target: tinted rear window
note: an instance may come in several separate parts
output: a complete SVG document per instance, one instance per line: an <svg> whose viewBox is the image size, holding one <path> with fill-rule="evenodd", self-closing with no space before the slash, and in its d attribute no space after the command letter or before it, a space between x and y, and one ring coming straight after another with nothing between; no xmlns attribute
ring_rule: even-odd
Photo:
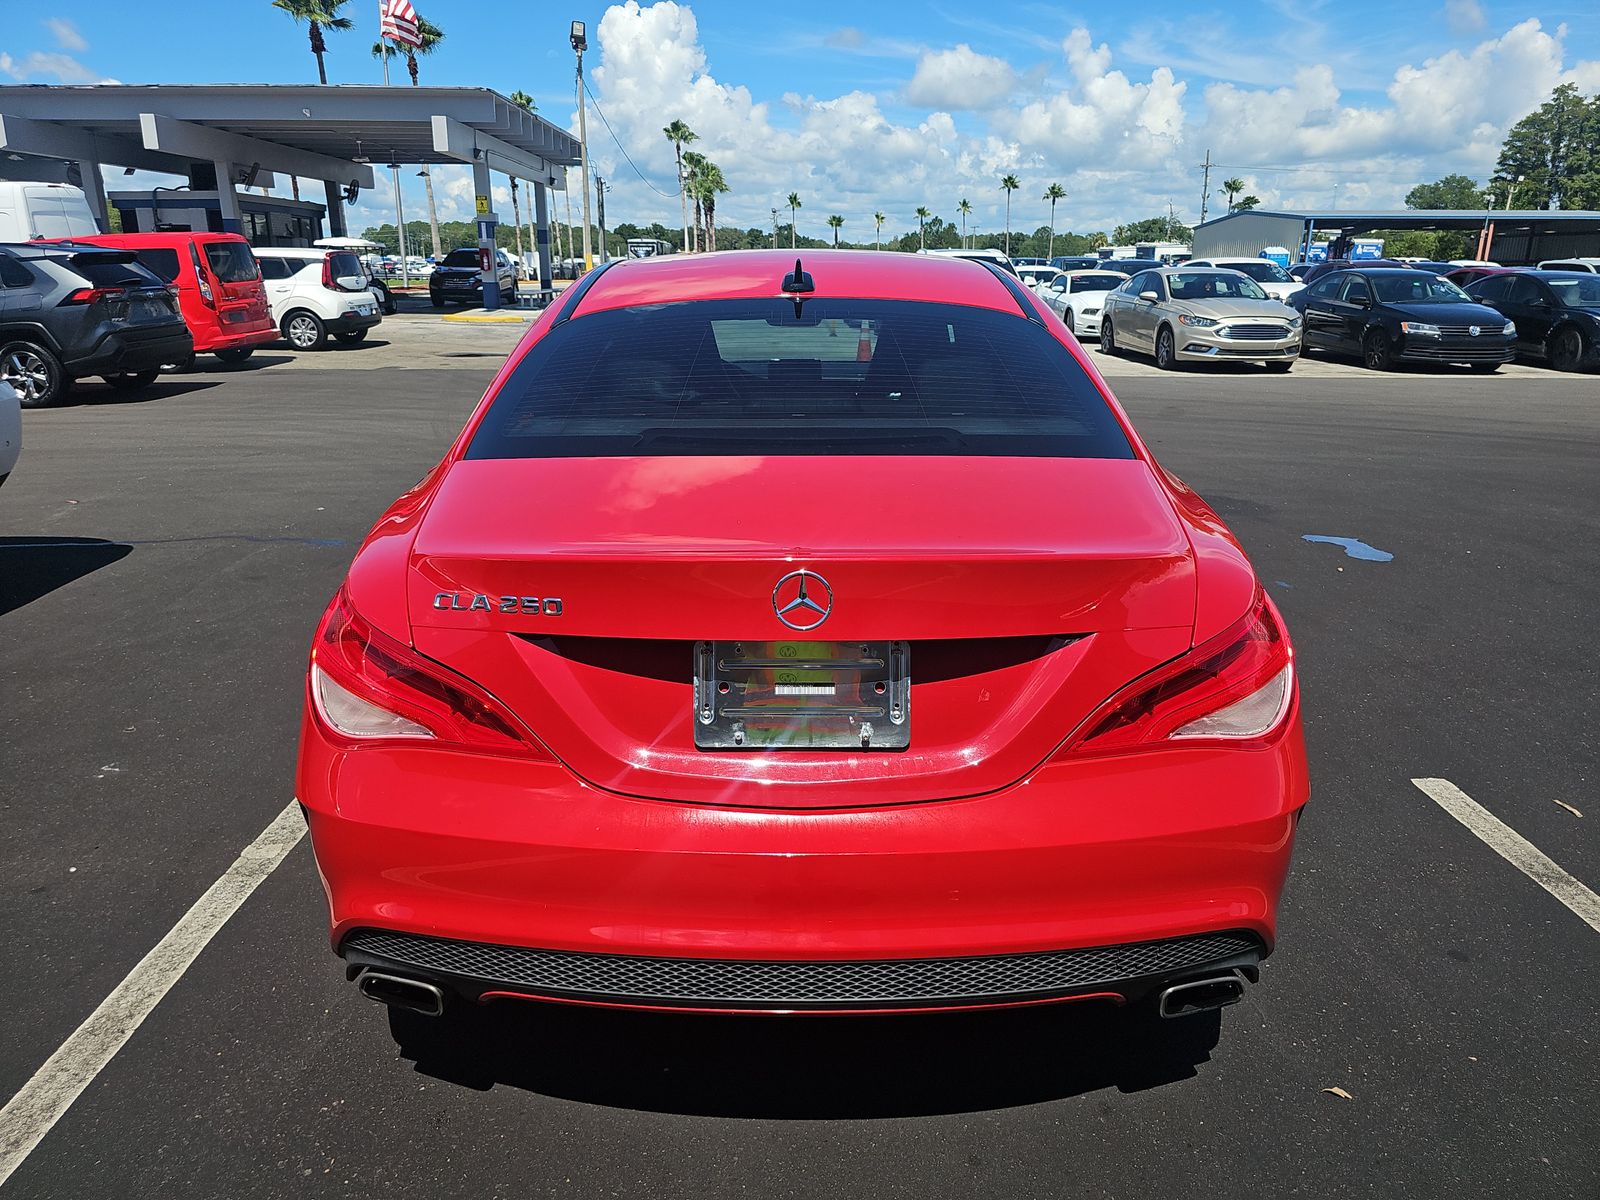
<svg viewBox="0 0 1600 1200"><path fill-rule="evenodd" d="M914 302L818 298L807 302L801 319L789 300L769 299L664 304L593 313L559 324L535 344L502 387L468 449L468 458L521 458L720 455L937 455L1132 458L1132 449L1096 387L1068 350L1038 323L993 309Z"/></svg>
<svg viewBox="0 0 1600 1200"><path fill-rule="evenodd" d="M239 242L209 242L204 245L205 256L211 270L222 283L246 283L258 279L258 269L255 257L247 245Z"/></svg>
<svg viewBox="0 0 1600 1200"><path fill-rule="evenodd" d="M81 254L73 256L72 269L96 287L136 287L161 286L165 282L135 262L119 262L107 256Z"/></svg>
<svg viewBox="0 0 1600 1200"><path fill-rule="evenodd" d="M472 249L459 249L450 252L443 260L441 265L448 267L470 267L475 268L479 265L477 251Z"/></svg>
<svg viewBox="0 0 1600 1200"><path fill-rule="evenodd" d="M167 283L175 282L179 273L179 256L175 250L168 248L146 248L135 251L138 262Z"/></svg>

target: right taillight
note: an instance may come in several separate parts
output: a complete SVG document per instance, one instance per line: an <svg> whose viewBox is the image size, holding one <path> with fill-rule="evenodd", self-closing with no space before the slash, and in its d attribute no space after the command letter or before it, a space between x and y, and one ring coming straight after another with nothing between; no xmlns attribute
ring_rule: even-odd
<svg viewBox="0 0 1600 1200"><path fill-rule="evenodd" d="M1279 613L1263 592L1258 591L1249 613L1231 628L1124 688L1096 711L1057 754L1071 756L1103 754L1203 742L1247 746L1273 734L1288 716L1295 692L1292 653Z"/></svg>
<svg viewBox="0 0 1600 1200"><path fill-rule="evenodd" d="M309 697L316 717L327 732L354 745L401 741L442 744L488 753L555 761L541 743L497 700L468 680L375 629L353 609L342 588L324 615L313 642L308 682Z"/></svg>

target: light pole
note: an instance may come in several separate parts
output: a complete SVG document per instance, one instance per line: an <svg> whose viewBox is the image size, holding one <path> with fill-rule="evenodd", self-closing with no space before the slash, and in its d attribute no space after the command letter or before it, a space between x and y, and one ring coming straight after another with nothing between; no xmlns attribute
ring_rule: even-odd
<svg viewBox="0 0 1600 1200"><path fill-rule="evenodd" d="M1525 179L1525 175L1518 175L1515 180L1508 183L1507 193L1505 207L1506 212L1510 210L1516 186L1522 183Z"/></svg>
<svg viewBox="0 0 1600 1200"><path fill-rule="evenodd" d="M587 47L585 21L571 21L570 41L576 55L576 87L579 116L579 132L583 199L582 214L583 222L582 241L585 272L593 268L593 255L591 237L590 182L586 132L586 110L583 74L583 54Z"/></svg>
<svg viewBox="0 0 1600 1200"><path fill-rule="evenodd" d="M772 228L773 248L777 250L778 242L777 207L771 208Z"/></svg>

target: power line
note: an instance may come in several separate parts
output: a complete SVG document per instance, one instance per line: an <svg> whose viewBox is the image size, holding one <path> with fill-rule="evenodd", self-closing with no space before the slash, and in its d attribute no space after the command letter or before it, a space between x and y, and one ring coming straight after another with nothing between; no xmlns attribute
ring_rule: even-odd
<svg viewBox="0 0 1600 1200"><path fill-rule="evenodd" d="M620 152L642 182L653 191L667 199L678 198L681 192L666 193L657 188L644 174L633 161L614 132L598 102L589 88L586 80L584 80L584 90L590 101L594 106L604 125Z"/></svg>

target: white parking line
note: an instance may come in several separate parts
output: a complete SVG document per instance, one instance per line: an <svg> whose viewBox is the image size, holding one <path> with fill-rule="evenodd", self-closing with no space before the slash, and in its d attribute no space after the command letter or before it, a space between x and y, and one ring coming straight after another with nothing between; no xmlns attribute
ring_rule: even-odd
<svg viewBox="0 0 1600 1200"><path fill-rule="evenodd" d="M1413 783L1476 836L1572 911L1596 931L1600 933L1600 896L1573 877L1542 852L1449 781L1442 779L1412 779Z"/></svg>
<svg viewBox="0 0 1600 1200"><path fill-rule="evenodd" d="M291 802L243 852L0 1111L0 1186L4 1183L126 1042L224 924L305 835L305 826L296 802Z"/></svg>

